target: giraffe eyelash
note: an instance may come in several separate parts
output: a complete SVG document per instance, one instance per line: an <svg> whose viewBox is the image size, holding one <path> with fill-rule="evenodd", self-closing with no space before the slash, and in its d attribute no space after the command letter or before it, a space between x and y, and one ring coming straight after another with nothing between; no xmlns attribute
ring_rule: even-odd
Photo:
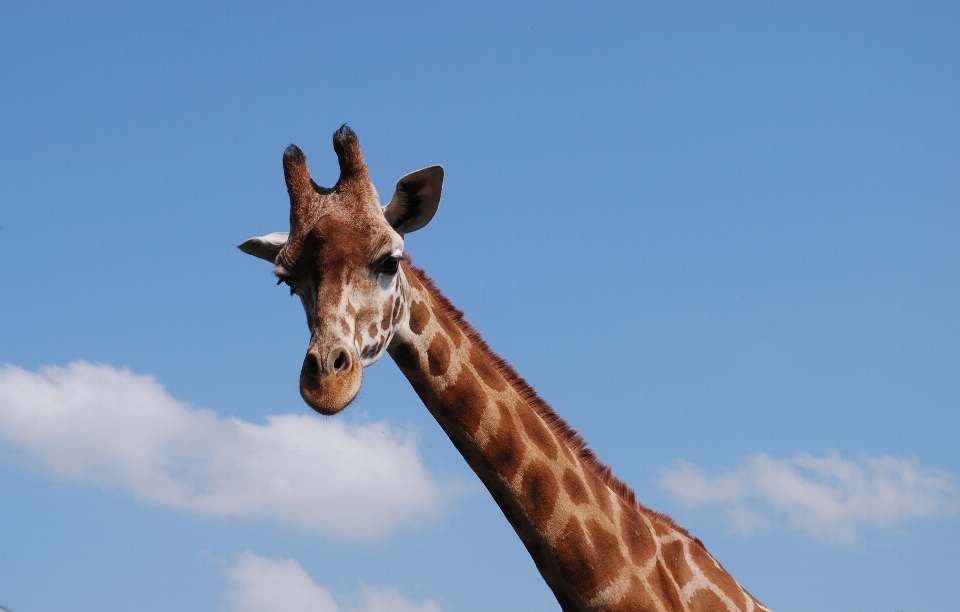
<svg viewBox="0 0 960 612"><path fill-rule="evenodd" d="M281 283L285 283L289 287L290 291L290 295L293 296L297 289L295 284L286 279L282 277L278 279L277 283L278 287Z"/></svg>
<svg viewBox="0 0 960 612"><path fill-rule="evenodd" d="M401 256L395 255L390 255L382 260L375 268L376 273L381 274L385 274L389 276L395 275L399 271L399 267Z"/></svg>

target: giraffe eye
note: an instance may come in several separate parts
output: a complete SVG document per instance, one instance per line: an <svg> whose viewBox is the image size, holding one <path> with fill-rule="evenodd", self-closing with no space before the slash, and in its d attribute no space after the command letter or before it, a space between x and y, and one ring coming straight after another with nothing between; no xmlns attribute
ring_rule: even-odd
<svg viewBox="0 0 960 612"><path fill-rule="evenodd" d="M396 256L390 256L384 260L380 265L378 271L380 273L388 275L393 275L397 273L399 268L400 257Z"/></svg>

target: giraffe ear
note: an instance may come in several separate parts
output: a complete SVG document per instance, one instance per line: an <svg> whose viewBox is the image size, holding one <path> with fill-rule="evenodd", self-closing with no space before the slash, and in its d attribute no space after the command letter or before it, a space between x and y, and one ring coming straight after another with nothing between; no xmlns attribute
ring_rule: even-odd
<svg viewBox="0 0 960 612"><path fill-rule="evenodd" d="M264 236L251 238L237 246L243 252L268 261L274 263L279 252L286 243L288 239L288 232L275 232Z"/></svg>
<svg viewBox="0 0 960 612"><path fill-rule="evenodd" d="M405 234L420 229L429 223L435 214L440 203L444 171L443 166L437 165L416 171L405 176L398 181L395 193L389 204L383 208L385 218L398 233Z"/></svg>

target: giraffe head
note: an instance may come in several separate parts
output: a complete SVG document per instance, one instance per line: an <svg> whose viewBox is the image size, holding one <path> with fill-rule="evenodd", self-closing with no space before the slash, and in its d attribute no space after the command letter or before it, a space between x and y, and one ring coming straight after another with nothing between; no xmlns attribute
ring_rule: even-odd
<svg viewBox="0 0 960 612"><path fill-rule="evenodd" d="M412 173L400 179L390 203L383 207L372 183L355 133L344 124L332 137L340 168L340 177L333 188L322 188L312 181L302 150L291 144L283 154L284 174L291 204L289 233L279 232L251 239L238 246L244 252L273 262L278 283L285 283L302 301L311 335L300 375L300 391L304 400L319 413L330 415L339 412L354 399L362 383L363 368L377 361L392 341L396 329L408 318L408 286L401 263L405 234L424 227L436 212L441 195L444 168L435 165Z"/></svg>

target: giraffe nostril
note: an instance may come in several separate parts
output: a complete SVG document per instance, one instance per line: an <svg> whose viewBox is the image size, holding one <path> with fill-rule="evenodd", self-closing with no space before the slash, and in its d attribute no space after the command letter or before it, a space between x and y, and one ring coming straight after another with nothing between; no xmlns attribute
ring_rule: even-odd
<svg viewBox="0 0 960 612"><path fill-rule="evenodd" d="M339 347L330 352L328 359L328 363L332 372L337 373L350 369L350 359L346 349Z"/></svg>
<svg viewBox="0 0 960 612"><path fill-rule="evenodd" d="M316 353L310 352L306 356L303 367L305 373L311 377L318 377L320 374L320 362L319 357Z"/></svg>

